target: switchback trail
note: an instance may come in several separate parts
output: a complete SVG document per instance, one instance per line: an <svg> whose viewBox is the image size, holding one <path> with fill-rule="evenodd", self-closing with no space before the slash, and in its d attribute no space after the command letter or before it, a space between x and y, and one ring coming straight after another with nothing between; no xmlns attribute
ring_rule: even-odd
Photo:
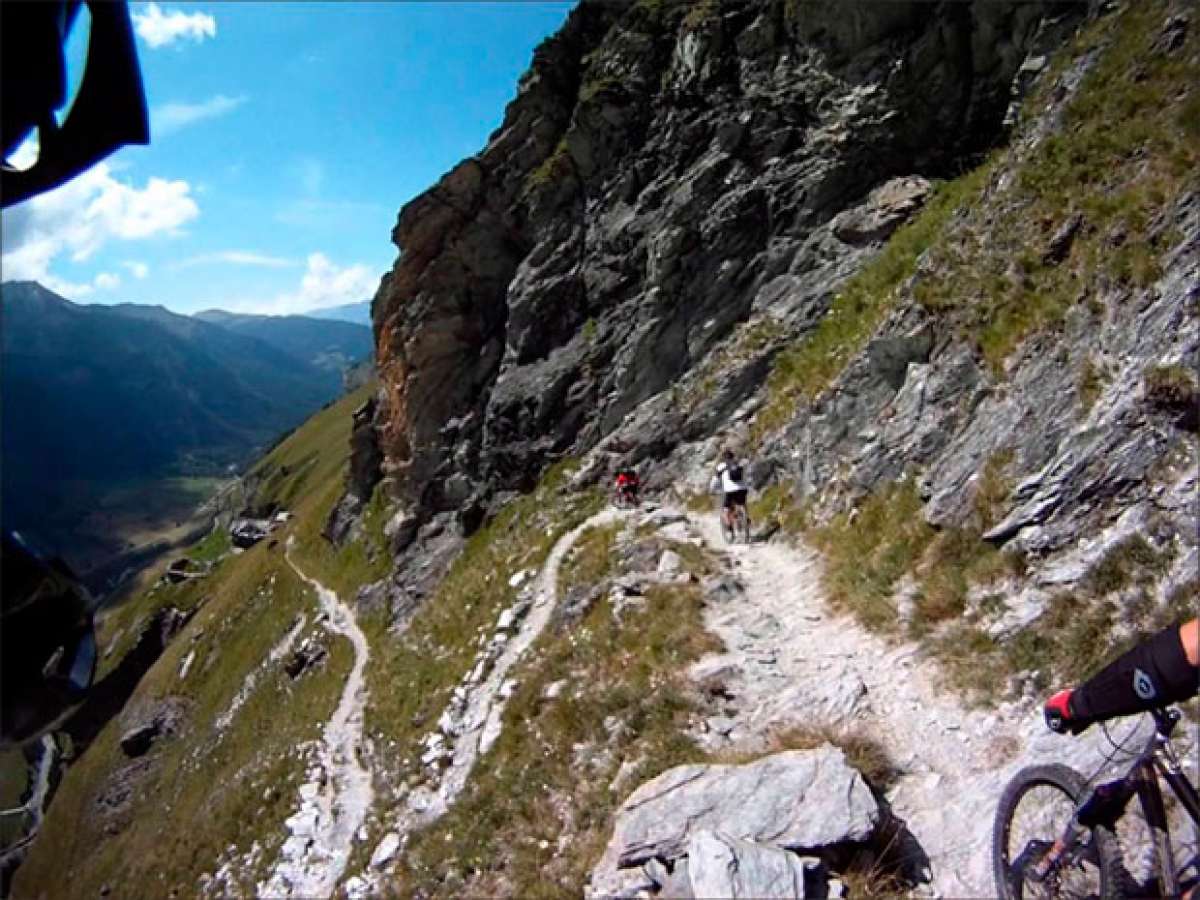
<svg viewBox="0 0 1200 900"><path fill-rule="evenodd" d="M1021 766L1061 760L1090 776L1112 751L1096 729L1075 740L1048 733L1036 703L1003 704L996 710L968 710L958 697L937 686L937 665L921 656L915 643L887 643L848 618L834 614L823 599L819 555L806 546L781 543L725 546L716 515L689 516L707 544L727 552L728 566L745 591L706 611L708 628L725 640L725 653L696 663L696 674L720 671L738 706L732 730L722 723L733 746L759 744L774 731L802 725L850 726L879 741L902 774L886 795L894 814L902 820L928 857L929 889L944 897L994 897L990 857L992 820L1002 788ZM1114 729L1122 734L1137 726L1131 721Z"/></svg>
<svg viewBox="0 0 1200 900"><path fill-rule="evenodd" d="M521 592L516 603L501 614L501 621L510 620L514 632L494 657L479 656L475 670L481 673L476 681L470 674L456 691L456 697L439 720L439 732L448 743L444 766L431 784L414 789L406 798L399 815L391 823L389 836L398 848L404 846L412 833L435 822L450 808L465 786L479 757L487 752L501 732L503 711L512 690L505 688L513 669L544 630L559 602L558 577L562 562L578 540L587 530L621 520L627 513L609 508L593 515L557 540L531 585ZM348 880L345 886L348 896L355 898L370 897L379 892L381 872L374 868Z"/></svg>
<svg viewBox="0 0 1200 900"><path fill-rule="evenodd" d="M449 764L441 774L436 794L423 798L413 797L419 808L416 825L425 825L443 815L463 789L479 756L488 750L500 733L501 717L509 694L503 688L512 669L543 631L560 599L558 595L558 575L563 560L585 531L619 520L621 513L613 509L605 509L589 518L559 539L550 552L532 588L532 602L519 628L480 683L468 689L466 702L456 717L456 735Z"/></svg>
<svg viewBox="0 0 1200 900"><path fill-rule="evenodd" d="M352 644L355 658L337 707L325 728L317 753L317 762L299 792L300 810L287 821L291 833L268 880L258 886L260 895L276 897L330 897L347 865L355 835L374 799L371 773L360 760L363 753L363 713L366 696L364 672L369 656L369 645L351 610L337 594L300 570L290 555L291 539L286 559L298 576L316 591L328 631L345 636Z"/></svg>

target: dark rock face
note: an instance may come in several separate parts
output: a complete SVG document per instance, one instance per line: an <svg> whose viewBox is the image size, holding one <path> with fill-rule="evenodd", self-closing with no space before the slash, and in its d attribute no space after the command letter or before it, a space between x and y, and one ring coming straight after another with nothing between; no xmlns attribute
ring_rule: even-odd
<svg viewBox="0 0 1200 900"><path fill-rule="evenodd" d="M155 702L146 708L131 710L124 712L121 718L128 723L120 739L120 745L126 756L133 758L144 756L157 741L177 735L183 729L186 718L186 703L182 698L168 697Z"/></svg>
<svg viewBox="0 0 1200 900"><path fill-rule="evenodd" d="M284 664L284 669L288 676L294 680L323 663L328 654L326 646L320 640L306 639L300 646L293 650Z"/></svg>
<svg viewBox="0 0 1200 900"><path fill-rule="evenodd" d="M373 302L381 387L374 419L391 494L421 523L440 512L482 510L493 492L527 488L548 459L564 452L586 450L607 438L640 403L664 393L751 315L769 315L787 336L804 332L824 315L833 292L924 199L929 181L996 141L1015 77L1046 13L1041 4L816 3L624 4L583 2L558 34L539 47L500 128L479 155L463 162L402 209L392 238L403 252ZM680 441L709 434L762 383L772 350L770 346L686 418L665 398L654 432L631 442L639 454L662 457ZM914 351L883 348L880 383L893 389ZM469 512L458 524L468 533L481 517Z"/></svg>
<svg viewBox="0 0 1200 900"><path fill-rule="evenodd" d="M346 492L331 512L324 531L325 536L336 544L342 543L351 533L359 515L370 500L381 475L382 455L378 444L373 422L376 410L376 398L371 398L354 412L351 439L351 457Z"/></svg>
<svg viewBox="0 0 1200 900"><path fill-rule="evenodd" d="M123 658L118 666L93 686L84 704L64 723L63 730L69 734L75 747L82 752L113 717L121 713L140 680L161 655L165 648L195 614L196 608L185 613L171 606L158 611L141 629L136 644ZM151 714L148 718L126 720L126 732L136 729L154 718ZM182 718L172 715L167 718L177 724Z"/></svg>
<svg viewBox="0 0 1200 900"><path fill-rule="evenodd" d="M158 729L155 723L151 723L130 730L123 734L120 741L123 752L130 757L136 757L144 755L149 749L153 742L154 738L158 736Z"/></svg>

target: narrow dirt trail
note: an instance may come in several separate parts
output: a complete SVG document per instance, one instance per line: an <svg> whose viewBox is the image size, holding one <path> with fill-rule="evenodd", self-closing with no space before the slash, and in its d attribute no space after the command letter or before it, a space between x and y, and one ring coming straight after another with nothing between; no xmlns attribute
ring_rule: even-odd
<svg viewBox="0 0 1200 900"><path fill-rule="evenodd" d="M336 593L301 571L290 556L290 539L287 561L299 577L316 591L328 631L346 637L353 646L354 660L338 704L324 730L317 752L318 758L299 794L300 810L287 821L291 833L269 878L258 887L260 895L276 897L327 897L332 895L347 865L356 831L362 824L374 798L371 773L361 761L364 752L363 713L366 697L364 674L370 647L351 610Z"/></svg>
<svg viewBox="0 0 1200 900"><path fill-rule="evenodd" d="M970 710L955 696L938 687L936 665L920 657L914 643L890 644L828 609L821 590L819 556L809 548L781 543L725 546L716 515L689 517L707 544L726 551L731 572L744 587L744 593L707 611L708 627L725 641L726 652L696 664L696 674L720 671L734 696L737 711L727 738L735 744L759 742L774 730L796 725L850 724L882 742L902 774L886 799L928 857L929 888L945 897L986 897L995 895L990 858L992 819L1002 789L1018 768L1037 762L1064 761L1088 775L1103 763L1108 746L1097 733L1072 741L1047 732L1035 704L1002 706L998 711Z"/></svg>
<svg viewBox="0 0 1200 900"><path fill-rule="evenodd" d="M511 670L545 629L558 602L558 577L562 561L585 531L617 521L621 514L610 508L594 515L558 540L548 556L533 587L533 602L517 634L509 641L484 680L470 693L462 715L463 731L455 743L453 757L441 780L436 803L426 812L433 812L435 818L444 812L463 789L479 756L488 750L500 734L501 719L508 695L503 689Z"/></svg>
<svg viewBox="0 0 1200 900"><path fill-rule="evenodd" d="M465 701L455 717L453 750L447 766L441 774L436 790L412 795L410 809L413 814L407 823L408 830L425 825L444 814L464 788L478 758L488 750L500 733L501 718L509 693L503 689L510 672L546 627L558 602L558 577L562 562L578 540L587 530L617 521L623 515L614 509L606 509L592 516L563 536L554 545L531 588L528 608L518 629L491 665L486 675L478 684L468 687Z"/></svg>
<svg viewBox="0 0 1200 900"><path fill-rule="evenodd" d="M409 794L399 815L389 826L398 846L403 846L414 831L429 825L445 814L465 787L480 756L487 752L500 733L503 712L511 692L505 689L510 673L547 626L559 602L558 577L562 563L577 541L587 530L619 521L631 514L609 508L593 515L557 540L533 582L522 592L517 601L502 617L513 614L515 631L504 643L502 650L482 667L486 670L476 682L468 678L458 690L460 699L445 710L439 722L441 733L451 742L443 768L433 783L416 789ZM379 871L368 871L346 884L349 897L370 897L380 889Z"/></svg>
<svg viewBox="0 0 1200 900"><path fill-rule="evenodd" d="M51 734L45 734L38 741L40 748L33 783L29 789L29 795L20 806L0 810L0 821L24 818L23 835L12 843L0 849L0 869L15 860L19 864L24 857L25 850L37 837L44 819L53 773L60 756L59 748Z"/></svg>

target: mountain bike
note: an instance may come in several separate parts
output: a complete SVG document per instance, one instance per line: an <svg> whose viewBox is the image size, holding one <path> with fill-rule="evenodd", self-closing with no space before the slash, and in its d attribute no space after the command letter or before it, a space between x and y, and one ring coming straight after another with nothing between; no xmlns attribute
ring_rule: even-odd
<svg viewBox="0 0 1200 900"><path fill-rule="evenodd" d="M748 512L745 505L741 503L734 503L731 508L732 524L728 521L722 510L719 516L723 538L728 543L734 543L739 540L744 543L750 544L750 536L749 532L750 526Z"/></svg>
<svg viewBox="0 0 1200 900"><path fill-rule="evenodd" d="M637 507L638 503L638 499L636 490L629 487L614 487L612 503L619 509L632 509Z"/></svg>
<svg viewBox="0 0 1200 900"><path fill-rule="evenodd" d="M1088 789L1088 780L1070 767L1056 764L1032 766L1019 771L1006 788L997 807L993 833L993 862L997 893L1006 900L1030 897L1074 897L1117 898L1129 895L1172 897L1180 895L1180 881L1172 849L1168 818L1158 778L1165 780L1196 828L1200 830L1200 794L1183 773L1169 740L1182 716L1176 708L1153 709L1154 732L1121 778ZM1154 853L1157 884L1136 885L1125 867L1115 830L1135 795L1140 801Z"/></svg>

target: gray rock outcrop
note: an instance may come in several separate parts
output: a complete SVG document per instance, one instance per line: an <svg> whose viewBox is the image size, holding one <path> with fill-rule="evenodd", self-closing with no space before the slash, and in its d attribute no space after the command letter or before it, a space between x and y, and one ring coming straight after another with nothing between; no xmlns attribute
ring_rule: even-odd
<svg viewBox="0 0 1200 900"><path fill-rule="evenodd" d="M816 873L808 874L805 865L797 855L788 851L735 838L721 832L703 829L693 834L688 846L687 867L692 895L698 898L718 897L727 898L779 898L785 900L815 896L817 892L808 890L806 881L817 881Z"/></svg>
<svg viewBox="0 0 1200 900"><path fill-rule="evenodd" d="M126 724L119 741L122 751L129 757L137 757L145 755L157 741L178 735L185 725L187 704L182 698L168 697L144 707L127 711L121 718Z"/></svg>
<svg viewBox="0 0 1200 900"><path fill-rule="evenodd" d="M350 445L350 462L345 493L330 512L324 531L325 536L337 545L344 542L353 532L359 516L369 501L381 477L382 456L373 425L376 405L376 399L372 397L354 412Z"/></svg>
<svg viewBox="0 0 1200 900"><path fill-rule="evenodd" d="M849 842L864 842L871 837L881 814L877 803L860 775L846 764L843 752L829 745L817 750L781 752L744 765L691 765L674 768L640 786L618 809L611 838L591 878L591 894L601 896L621 893L643 882L647 876L638 868L654 858L671 863L687 856L694 836L702 830L717 831L732 838L792 851L817 851ZM761 860L764 872L789 873L772 855L771 861ZM713 872L707 861L702 871Z"/></svg>

